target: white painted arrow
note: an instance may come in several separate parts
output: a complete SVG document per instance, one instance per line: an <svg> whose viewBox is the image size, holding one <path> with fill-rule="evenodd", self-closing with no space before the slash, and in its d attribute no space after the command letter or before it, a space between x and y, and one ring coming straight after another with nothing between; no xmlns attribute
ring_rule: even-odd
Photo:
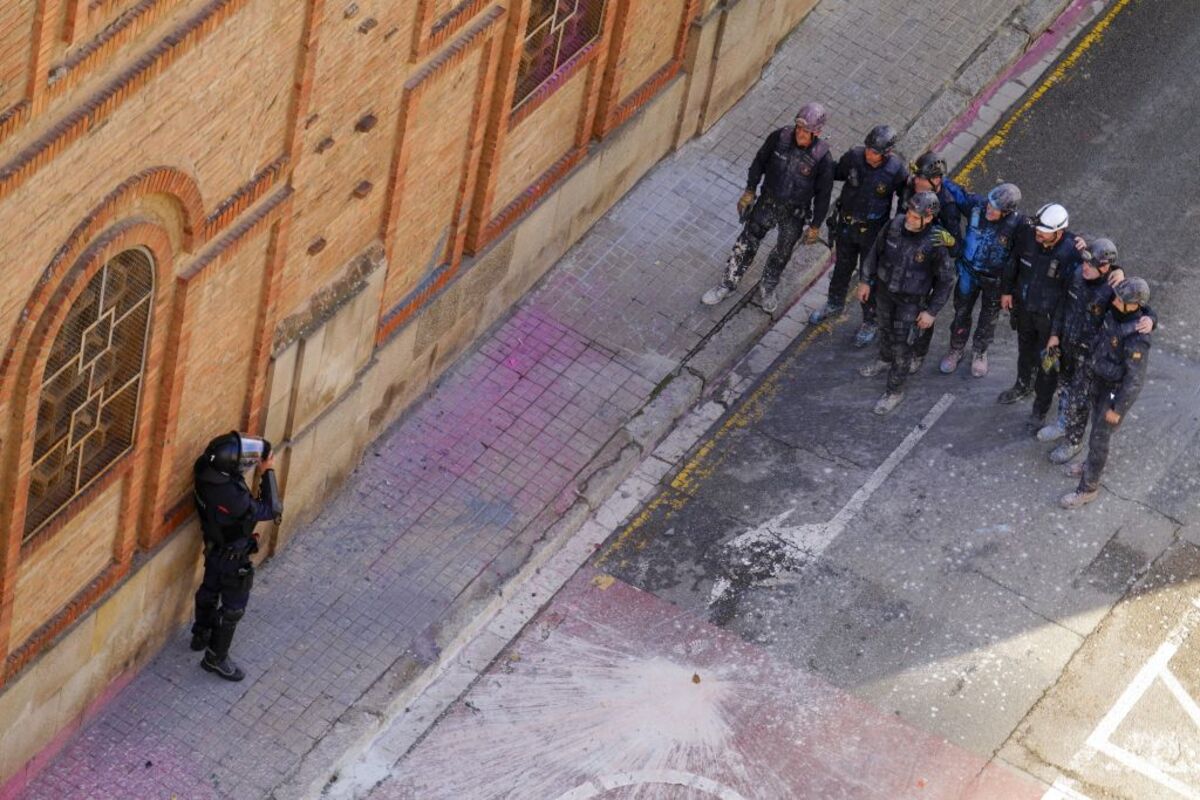
<svg viewBox="0 0 1200 800"><path fill-rule="evenodd" d="M873 494L951 405L956 397L947 392L941 398L832 519L827 522L787 526L783 523L795 512L794 507L731 540L726 546L731 551L747 550L757 544L775 542L784 546L792 558L801 563L818 556L843 532L849 523L862 509ZM710 597L710 605L721 599L731 587L730 579L722 577L715 582ZM780 562L775 565L772 576L782 570L786 564Z"/></svg>

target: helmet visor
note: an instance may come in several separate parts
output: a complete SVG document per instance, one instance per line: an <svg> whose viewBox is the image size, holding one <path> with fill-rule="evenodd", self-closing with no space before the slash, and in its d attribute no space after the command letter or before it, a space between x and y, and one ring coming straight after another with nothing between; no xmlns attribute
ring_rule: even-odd
<svg viewBox="0 0 1200 800"><path fill-rule="evenodd" d="M266 456L268 446L265 439L239 434L239 468L244 471L257 466Z"/></svg>

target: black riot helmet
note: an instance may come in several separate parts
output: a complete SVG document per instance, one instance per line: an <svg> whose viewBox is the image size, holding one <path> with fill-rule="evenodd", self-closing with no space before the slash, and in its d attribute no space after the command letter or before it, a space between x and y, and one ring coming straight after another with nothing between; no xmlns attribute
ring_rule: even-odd
<svg viewBox="0 0 1200 800"><path fill-rule="evenodd" d="M1124 280L1114 287L1115 294L1124 303L1135 303L1141 306L1146 305L1150 299L1150 287L1144 279L1137 277L1132 277Z"/></svg>
<svg viewBox="0 0 1200 800"><path fill-rule="evenodd" d="M907 206L907 210L915 213L923 218L930 215L936 217L940 210L940 202L936 194L932 192L916 192L908 199Z"/></svg>
<svg viewBox="0 0 1200 800"><path fill-rule="evenodd" d="M871 129L867 135L865 141L866 147L871 149L878 153L885 155L891 153L894 148L898 138L897 132L889 125L878 125Z"/></svg>
<svg viewBox="0 0 1200 800"><path fill-rule="evenodd" d="M820 134L827 119L827 110L820 102L809 102L802 106L798 112L795 121L796 126L809 131L815 135Z"/></svg>
<svg viewBox="0 0 1200 800"><path fill-rule="evenodd" d="M1118 256L1118 251L1114 242L1108 238L1099 237L1087 240L1087 247L1083 254L1084 259L1098 266L1105 265L1110 265L1115 262Z"/></svg>
<svg viewBox="0 0 1200 800"><path fill-rule="evenodd" d="M1016 210L1022 198L1021 192L1015 184L1009 183L1001 183L994 187L987 195L987 201L997 210L1004 214L1010 213Z"/></svg>
<svg viewBox="0 0 1200 800"><path fill-rule="evenodd" d="M939 154L933 151L928 151L917 158L911 169L913 175L930 180L944 176L946 172L946 162Z"/></svg>
<svg viewBox="0 0 1200 800"><path fill-rule="evenodd" d="M208 464L218 471L230 475L252 468L270 456L271 448L270 442L262 438L247 436L234 431L217 437L210 441L204 453Z"/></svg>

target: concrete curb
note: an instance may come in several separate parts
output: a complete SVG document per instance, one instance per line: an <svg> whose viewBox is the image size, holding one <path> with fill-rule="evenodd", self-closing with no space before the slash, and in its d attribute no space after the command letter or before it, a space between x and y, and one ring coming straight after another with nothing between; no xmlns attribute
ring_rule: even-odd
<svg viewBox="0 0 1200 800"><path fill-rule="evenodd" d="M421 637L420 654L406 651L342 717L270 796L277 799L303 797L357 797L369 791L496 659L507 645L605 540L639 508L721 417L749 391L807 326L808 313L825 301L825 288L816 286L833 261L828 253L805 251L805 263L793 265L785 313L775 322L751 301L756 287L750 287L699 345L690 352L634 417L618 430L574 479L575 496L563 498L534 519L507 549L456 598L448 612ZM908 127L902 143L914 154L930 146L946 149L948 164L958 164L1006 110L1017 102L1080 30L1114 0L1033 0L1012 14Z"/></svg>

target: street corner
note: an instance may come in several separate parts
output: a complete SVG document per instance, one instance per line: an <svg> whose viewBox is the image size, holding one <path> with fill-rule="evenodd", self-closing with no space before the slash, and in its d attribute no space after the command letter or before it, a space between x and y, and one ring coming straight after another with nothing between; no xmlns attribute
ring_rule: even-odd
<svg viewBox="0 0 1200 800"><path fill-rule="evenodd" d="M1200 550L1187 542L1171 547L1079 649L1054 687L1042 698L1001 751L1000 758L1056 786L1054 798L1097 800L1106 797L1200 797L1200 628Z"/></svg>
<svg viewBox="0 0 1200 800"><path fill-rule="evenodd" d="M853 797L858 798L1041 798L1045 786L909 726L814 677L775 660L764 651L663 600L595 570L585 569L572 579L554 601L373 793L372 798L486 798L519 791L520 796L563 800L639 798L720 798L726 800Z"/></svg>

